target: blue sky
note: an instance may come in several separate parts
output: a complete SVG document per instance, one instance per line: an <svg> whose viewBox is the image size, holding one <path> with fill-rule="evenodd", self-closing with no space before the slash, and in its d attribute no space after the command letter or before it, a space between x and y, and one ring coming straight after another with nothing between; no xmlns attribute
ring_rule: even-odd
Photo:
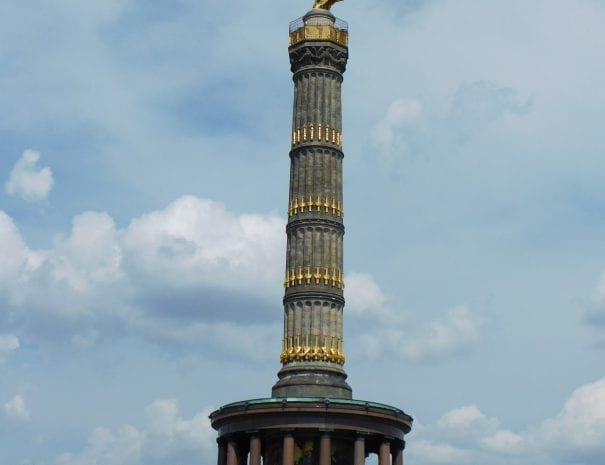
<svg viewBox="0 0 605 465"><path fill-rule="evenodd" d="M292 87L287 54L287 23L305 13L312 2L234 2L113 0L84 2L66 0L22 2L8 0L0 9L0 463L23 465L125 465L178 463L186 465L215 463L215 440L206 415L216 407L231 401L268 396L279 368ZM466 1L457 0L358 2L346 0L332 9L350 24L350 59L343 87L345 173L346 367L355 398L390 403L416 418L406 451L408 463L471 465L600 465L605 455L605 164L603 149L605 94L605 5L599 0Z"/></svg>

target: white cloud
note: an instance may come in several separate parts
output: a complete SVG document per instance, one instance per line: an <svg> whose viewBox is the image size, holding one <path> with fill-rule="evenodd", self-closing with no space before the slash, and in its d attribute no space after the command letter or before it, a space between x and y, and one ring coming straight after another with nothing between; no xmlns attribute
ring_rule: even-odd
<svg viewBox="0 0 605 465"><path fill-rule="evenodd" d="M116 229L112 218L105 213L87 212L74 217L71 234L67 240L60 241L49 255L49 265L52 269L51 273L55 281L67 283L73 290L79 293L85 292L95 285L119 280L122 276L121 264L122 260L122 251L118 241Z"/></svg>
<svg viewBox="0 0 605 465"><path fill-rule="evenodd" d="M96 428L91 434L88 439L88 443L84 450L77 454L66 453L58 457L56 461L56 465L127 465L140 463L141 453L144 443L146 439L144 434L129 425L121 427L119 431L114 432L107 428Z"/></svg>
<svg viewBox="0 0 605 465"><path fill-rule="evenodd" d="M421 156L432 157L444 155L450 156L454 147L465 143L488 126L508 114L522 116L530 111L532 103L531 99L521 100L516 90L487 81L475 81L468 83L463 82L453 94L449 108L442 110L418 97L407 97L394 99L386 110L384 116L374 125L371 135L372 153L377 155L389 166L401 161Z"/></svg>
<svg viewBox="0 0 605 465"><path fill-rule="evenodd" d="M87 348L104 338L101 328L106 321L120 321L124 331L173 344L195 344L213 351L220 346L222 356L245 356L257 362L274 352L273 342L279 339L278 321L263 323L263 312L273 307L263 305L268 296L279 298L285 236L283 232L283 219L275 215L241 215L228 211L222 203L185 195L162 209L134 218L126 228L118 229L108 213L86 212L74 217L69 235L57 238L52 249L34 252L28 248L11 218L0 211L0 250L9 258L0 264L0 296L4 293L17 320L37 313L63 322L70 327L68 338L77 349ZM361 336L365 354L379 356L386 352L416 362L446 358L478 341L481 323L465 306L451 309L444 318L435 320L419 332L413 328L406 313L389 308L387 299L371 275L351 272L346 278L347 312L360 322L369 317L380 323ZM247 307L237 298L238 294L247 297ZM255 331L249 331L253 320Z"/></svg>
<svg viewBox="0 0 605 465"><path fill-rule="evenodd" d="M0 334L0 363L2 363L13 353L20 347L20 342L18 337L12 334Z"/></svg>
<svg viewBox="0 0 605 465"><path fill-rule="evenodd" d="M255 359L269 350L269 341L279 340L279 335L269 340L265 335L274 333L274 324L263 324L262 315L270 306L264 304L270 294L277 299L280 291L282 260L285 247L284 220L276 215L237 214L227 210L222 203L185 195L162 209L134 218L126 228L118 229L108 213L86 212L74 217L70 235L56 238L52 249L35 252L29 249L11 218L0 211L0 253L7 258L0 262L0 296L6 299L16 324L27 321L36 314L68 326L71 333L68 337L77 348L89 347L105 336L101 329L104 323L118 320L125 331L157 340L201 345L211 350L224 346L223 354L246 354ZM257 332L243 329L253 318L257 324ZM43 325L36 330L45 331Z"/></svg>
<svg viewBox="0 0 605 465"><path fill-rule="evenodd" d="M151 274L182 284L194 284L205 283L228 288L245 289L251 292L265 293L267 287L281 280L282 260L285 248L284 220L275 215L238 215L229 211L221 203L192 196L185 196L178 199L162 210L153 212L134 219L123 233L122 242L135 266L142 272Z"/></svg>
<svg viewBox="0 0 605 465"><path fill-rule="evenodd" d="M408 448L415 458L414 463L422 463L423 465L456 464L466 464L471 463L471 459L472 455L468 452L457 448L447 444L439 444L424 440L418 440L413 442L411 440Z"/></svg>
<svg viewBox="0 0 605 465"><path fill-rule="evenodd" d="M186 464L203 463L202 459L212 457L216 444L215 440L216 434L210 425L208 415L213 409L208 407L197 413L190 419L181 418L176 400L172 399L162 399L155 401L146 408L147 422L141 430L129 425L125 425L115 431L108 428L96 428L89 437L86 446L79 453L66 453L59 456L56 461L56 465L134 465L154 463L181 463Z"/></svg>
<svg viewBox="0 0 605 465"><path fill-rule="evenodd" d="M425 116L422 102L417 98L397 98L388 107L384 116L374 127L371 134L372 140L375 146L375 152L382 157L386 163L390 163L401 157L408 156L413 149L414 141L417 137L414 133L420 132L420 126L423 122Z"/></svg>
<svg viewBox="0 0 605 465"><path fill-rule="evenodd" d="M554 418L544 421L539 430L537 437L538 441L542 443L548 448L559 452L568 458L576 455L580 457L605 457L605 378L593 383L585 385L577 389L566 402L561 412Z"/></svg>
<svg viewBox="0 0 605 465"><path fill-rule="evenodd" d="M483 320L474 314L465 306L458 306L449 310L444 318L431 322L418 336L403 342L402 351L404 357L412 361L420 361L440 358L444 355L457 353L466 349L476 343L480 338Z"/></svg>
<svg viewBox="0 0 605 465"><path fill-rule="evenodd" d="M445 428L461 428L466 427L480 421L482 422L486 417L476 406L472 405L458 408L452 410L441 417L438 422L438 426Z"/></svg>
<svg viewBox="0 0 605 465"><path fill-rule="evenodd" d="M27 408L25 400L21 395L17 395L12 399L4 404L4 411L7 417L13 420L22 421L30 421L30 415Z"/></svg>
<svg viewBox="0 0 605 465"><path fill-rule="evenodd" d="M39 269L45 258L45 254L41 252L36 252L29 249L22 238L18 229L12 219L4 212L0 210L0 256L3 258L0 261L0 294L4 291L11 300L18 299L18 288L28 281L34 272Z"/></svg>
<svg viewBox="0 0 605 465"><path fill-rule="evenodd" d="M390 147L395 143L395 139L398 130L407 125L415 124L421 117L423 112L423 108L419 99L415 98L398 98L392 102L388 108L384 117L377 123L372 132L372 136L376 142L385 147Z"/></svg>
<svg viewBox="0 0 605 465"><path fill-rule="evenodd" d="M552 465L553 463L581 465L601 465L605 452L605 378L583 386L573 392L558 415L544 421L539 425L517 432L502 428L498 419L486 415L473 405L453 409L442 416L435 424L426 426L416 424L414 440L409 442L408 457L411 462L431 465L445 463L449 454L452 463L462 463L470 465L503 465L509 463L520 465Z"/></svg>
<svg viewBox="0 0 605 465"><path fill-rule="evenodd" d="M362 273L351 273L345 276L346 287L345 290L345 295L347 312L360 316L371 315L383 308L386 300L381 290L371 275Z"/></svg>
<svg viewBox="0 0 605 465"><path fill-rule="evenodd" d="M10 195L17 196L29 202L42 200L46 199L53 186L53 176L50 168L46 167L38 169L36 166L40 158L40 153L32 150L25 150L20 158L14 166L5 185L6 192Z"/></svg>
<svg viewBox="0 0 605 465"><path fill-rule="evenodd" d="M472 312L465 306L459 306L448 310L444 317L433 320L423 328L415 328L401 316L397 319L395 313L389 311L390 317L364 332L362 337L363 353L368 356L377 358L387 353L414 363L433 362L448 358L469 349L480 340L483 320Z"/></svg>
<svg viewBox="0 0 605 465"><path fill-rule="evenodd" d="M523 441L522 437L508 430L500 430L495 432L492 436L485 437L480 443L486 448L498 452L509 454L516 451Z"/></svg>
<svg viewBox="0 0 605 465"><path fill-rule="evenodd" d="M147 409L149 429L150 433L154 435L162 438L162 446L165 448L164 453L173 448L179 448L183 447L198 450L211 450L216 444L215 438L217 433L212 429L208 416L212 410L208 408L196 414L190 420L186 420L179 416L179 411L176 399L164 399L153 402Z"/></svg>
<svg viewBox="0 0 605 465"><path fill-rule="evenodd" d="M394 310L390 307L387 299L371 275L362 273L350 273L346 278L345 298L347 315L354 318L348 324L364 324L361 334L361 354L372 359L380 357L386 353L408 361L421 363L441 360L460 353L476 344L480 339L484 320L470 311L467 306L463 305L449 309L445 315L430 322L424 327L418 327L407 312ZM371 319L373 324L369 327L362 320Z"/></svg>

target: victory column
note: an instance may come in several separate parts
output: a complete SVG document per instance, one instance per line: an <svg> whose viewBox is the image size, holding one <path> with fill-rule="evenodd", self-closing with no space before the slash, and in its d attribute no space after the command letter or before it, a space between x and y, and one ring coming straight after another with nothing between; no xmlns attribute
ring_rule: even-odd
<svg viewBox="0 0 605 465"><path fill-rule="evenodd" d="M348 58L348 25L330 12L331 6L339 0L316 0L311 12L290 24L289 55L294 84L294 99L290 157L291 162L288 212L284 307L284 332L280 359L282 366L270 398L248 400L225 405L210 415L212 425L218 432L218 465L281 465L363 465L368 454L377 453L379 465L403 465L404 434L411 430L412 418L397 408L373 402L353 400L344 369L343 322L344 299L343 248L342 141L341 86Z"/></svg>

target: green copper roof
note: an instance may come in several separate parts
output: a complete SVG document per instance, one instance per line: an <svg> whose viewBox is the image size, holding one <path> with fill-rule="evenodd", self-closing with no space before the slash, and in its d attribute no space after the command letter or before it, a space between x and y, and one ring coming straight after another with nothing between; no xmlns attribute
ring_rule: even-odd
<svg viewBox="0 0 605 465"><path fill-rule="evenodd" d="M405 414L403 411L395 407L380 403L360 400L336 398L316 397L277 397L275 398L269 398L253 399L227 404L221 407L221 409L225 408L256 405L265 404L281 404L290 402L303 403L323 403L358 406L365 407L370 407L389 410L398 413Z"/></svg>

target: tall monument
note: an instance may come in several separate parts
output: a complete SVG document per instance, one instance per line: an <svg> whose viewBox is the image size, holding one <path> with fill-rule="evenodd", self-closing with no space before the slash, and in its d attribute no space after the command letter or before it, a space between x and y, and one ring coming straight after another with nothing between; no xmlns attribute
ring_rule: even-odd
<svg viewBox="0 0 605 465"><path fill-rule="evenodd" d="M377 453L379 465L399 465L403 464L404 435L411 430L412 418L397 408L377 403L352 399L352 391L346 380L343 335L344 286L343 271L343 247L342 142L341 86L348 58L348 25L330 12L330 8L337 0L316 0L313 9L290 25L289 55L294 84L294 102L290 158L291 162L288 212L284 307L284 330L280 360L282 364L270 398L249 400L226 405L210 415L212 425L218 432L218 465L295 465L363 465L367 454Z"/></svg>

